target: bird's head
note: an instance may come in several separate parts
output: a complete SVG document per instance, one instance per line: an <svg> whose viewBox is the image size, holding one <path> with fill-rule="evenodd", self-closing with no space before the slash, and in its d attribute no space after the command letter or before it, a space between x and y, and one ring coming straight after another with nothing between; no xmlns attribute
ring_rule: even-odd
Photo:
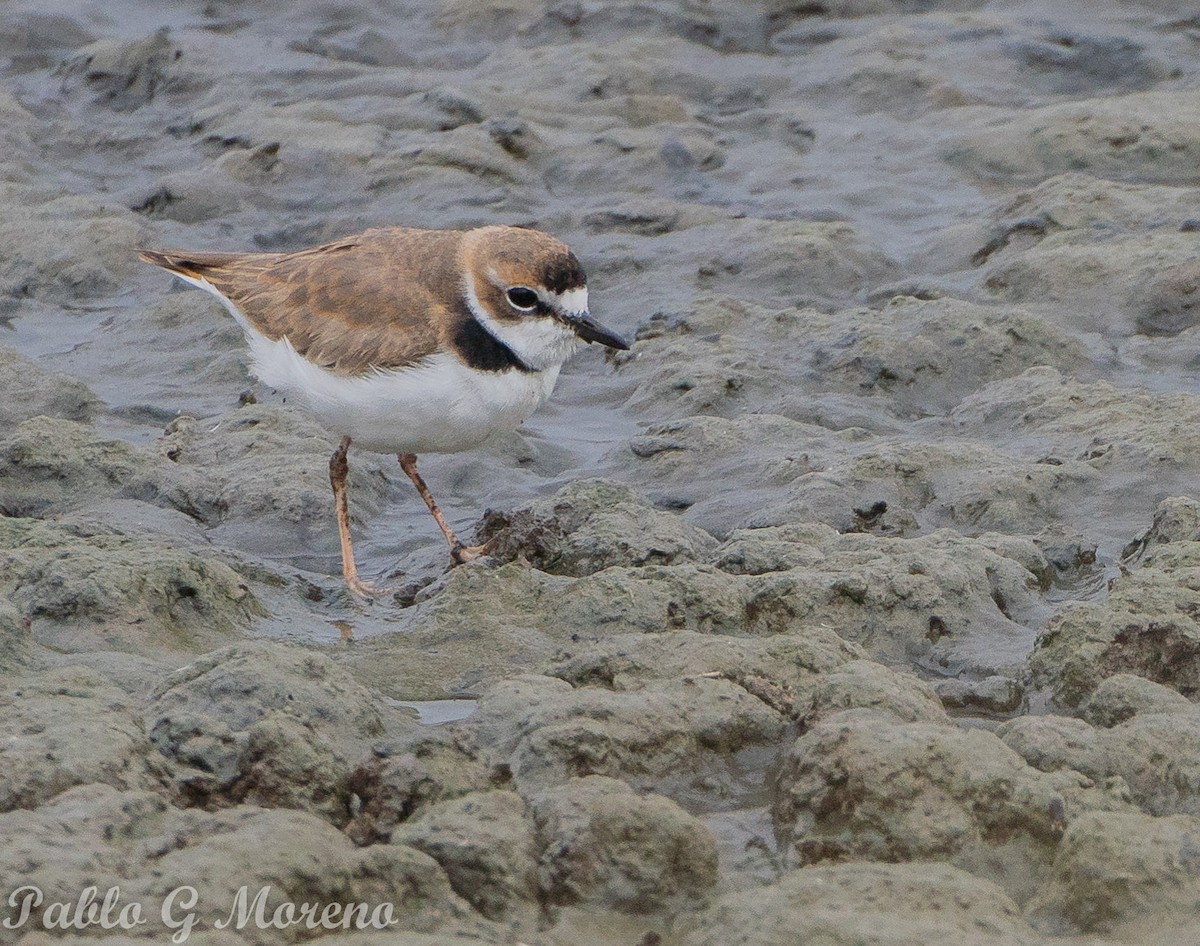
<svg viewBox="0 0 1200 946"><path fill-rule="evenodd" d="M613 349L628 350L629 343L591 318L588 308L588 293L584 271L577 257L565 244L539 231L512 227L485 227L466 233L463 246L466 299L476 319L532 369L541 370L561 363L584 342L596 342Z"/></svg>

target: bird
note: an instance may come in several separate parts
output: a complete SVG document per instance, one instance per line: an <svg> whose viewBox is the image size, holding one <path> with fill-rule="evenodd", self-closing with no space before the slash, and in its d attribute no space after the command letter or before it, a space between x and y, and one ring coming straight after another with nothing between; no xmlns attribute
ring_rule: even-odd
<svg viewBox="0 0 1200 946"><path fill-rule="evenodd" d="M585 269L566 243L533 228L489 225L463 231L383 227L296 252L198 252L140 249L140 259L216 296L242 328L249 347L252 374L296 404L340 440L329 462L344 580L351 593L368 599L379 592L359 576L354 556L347 499L349 447L396 455L450 547L451 568L485 555L489 545L465 546L451 529L417 467L417 455L455 453L476 448L497 432L514 430L550 397L564 363L587 343L625 352L628 342L590 317Z"/></svg>

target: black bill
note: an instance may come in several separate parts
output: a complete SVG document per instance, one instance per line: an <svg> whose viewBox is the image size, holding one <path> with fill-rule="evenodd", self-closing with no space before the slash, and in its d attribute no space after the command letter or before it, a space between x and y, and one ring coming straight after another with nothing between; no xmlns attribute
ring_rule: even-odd
<svg viewBox="0 0 1200 946"><path fill-rule="evenodd" d="M630 346L622 337L598 324L588 315L571 316L566 321L580 337L589 343L596 342L611 348L624 351L629 350Z"/></svg>

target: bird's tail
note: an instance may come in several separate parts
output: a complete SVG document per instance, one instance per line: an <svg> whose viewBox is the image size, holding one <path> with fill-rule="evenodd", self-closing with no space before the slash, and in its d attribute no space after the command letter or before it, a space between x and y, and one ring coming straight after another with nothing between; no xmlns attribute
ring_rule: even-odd
<svg viewBox="0 0 1200 946"><path fill-rule="evenodd" d="M203 280L208 272L221 269L243 258L249 254L219 253L203 253L167 250L138 249L139 258L143 261L179 275Z"/></svg>

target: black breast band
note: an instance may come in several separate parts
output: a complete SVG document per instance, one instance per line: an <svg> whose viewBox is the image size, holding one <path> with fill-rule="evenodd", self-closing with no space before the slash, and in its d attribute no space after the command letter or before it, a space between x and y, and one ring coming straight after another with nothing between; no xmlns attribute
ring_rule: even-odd
<svg viewBox="0 0 1200 946"><path fill-rule="evenodd" d="M513 370L531 374L534 370L524 363L513 350L496 338L482 326L465 306L453 335L452 343L459 355L467 365L475 370L497 372Z"/></svg>

